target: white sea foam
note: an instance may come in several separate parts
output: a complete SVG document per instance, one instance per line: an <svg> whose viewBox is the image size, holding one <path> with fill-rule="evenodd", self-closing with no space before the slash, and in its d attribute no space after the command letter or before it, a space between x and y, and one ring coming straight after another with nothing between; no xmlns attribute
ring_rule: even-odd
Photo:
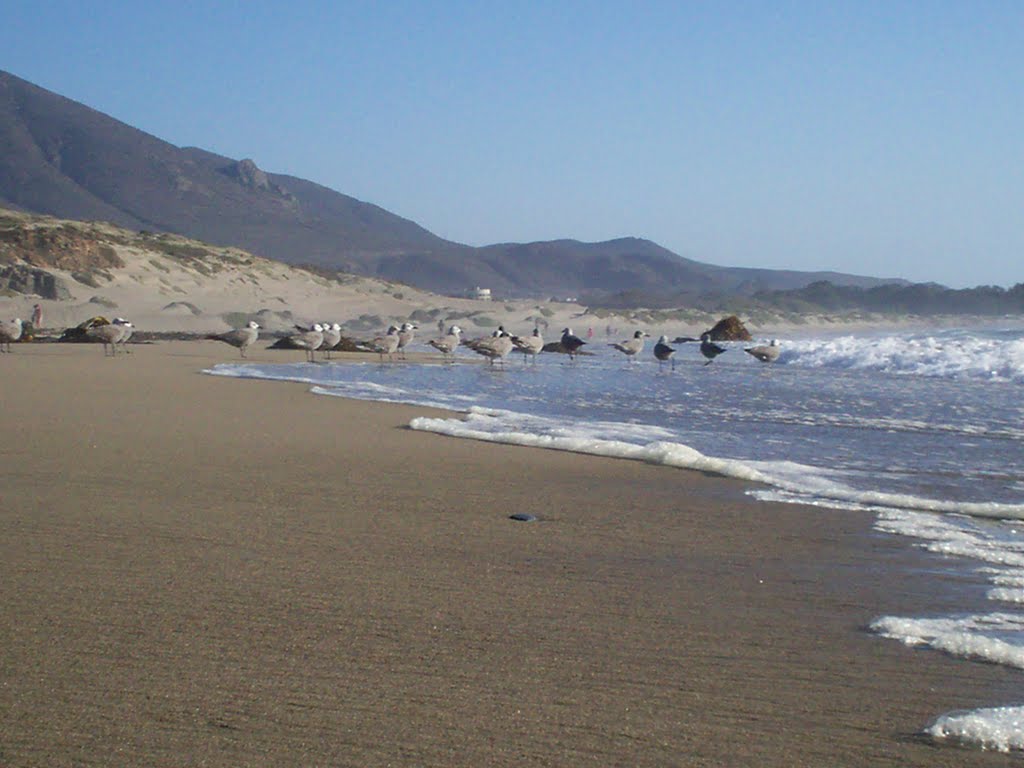
<svg viewBox="0 0 1024 768"><path fill-rule="evenodd" d="M1024 588L1024 571L1018 570L1010 570L991 568L981 568L979 572L991 574L989 581L995 585L1007 587L1020 587Z"/></svg>
<svg viewBox="0 0 1024 768"><path fill-rule="evenodd" d="M1024 616L1010 613L992 613L958 617L930 618L916 618L889 616L879 618L871 622L871 629L884 637L899 640L907 645L930 647L960 657L977 659L1006 666L1024 669L1024 647L1003 638L1009 636L1024 637Z"/></svg>
<svg viewBox="0 0 1024 768"><path fill-rule="evenodd" d="M312 384L318 384L323 382L323 371L318 365L306 363L298 363L271 366L256 364L218 364L209 369L204 369L202 373L223 377L298 382Z"/></svg>
<svg viewBox="0 0 1024 768"><path fill-rule="evenodd" d="M1019 604L1024 603L1024 589L1017 588L997 587L989 590L986 594L987 598L994 601L1005 602Z"/></svg>
<svg viewBox="0 0 1024 768"><path fill-rule="evenodd" d="M896 335L880 337L846 336L831 339L797 340L787 342L780 360L782 364L811 367L879 371L889 373L942 377L963 377L1024 382L1024 339L974 336L965 337Z"/></svg>
<svg viewBox="0 0 1024 768"><path fill-rule="evenodd" d="M649 442L628 442L635 439L658 434L661 430L657 428L618 423L580 426L559 423L553 420L500 410L472 407L465 419L444 419L417 417L409 423L412 429L483 441L518 445L637 460L662 465L710 472L724 476L762 483L769 481L764 475L743 462L706 456L688 446L679 443L660 440Z"/></svg>
<svg viewBox="0 0 1024 768"><path fill-rule="evenodd" d="M961 744L1005 752L1024 749L1024 707L1011 706L954 712L939 717L925 732L937 739L953 741Z"/></svg>
<svg viewBox="0 0 1024 768"><path fill-rule="evenodd" d="M915 513L904 510L880 510L874 528L883 532L916 538L922 541L922 547L938 554L968 558L998 566L1024 567L1024 542L988 535L985 531L962 524L954 517Z"/></svg>

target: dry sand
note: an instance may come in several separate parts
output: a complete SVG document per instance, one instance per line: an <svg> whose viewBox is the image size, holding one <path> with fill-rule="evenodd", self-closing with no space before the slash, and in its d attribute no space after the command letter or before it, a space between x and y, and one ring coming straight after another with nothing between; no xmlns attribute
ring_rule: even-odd
<svg viewBox="0 0 1024 768"><path fill-rule="evenodd" d="M933 716L951 709L1002 704L1018 673L911 650L863 631L875 615L947 608L919 570L936 562L899 540L873 535L866 515L754 502L732 481L646 464L452 439L404 428L419 409L312 396L304 385L232 380L197 373L235 352L212 341L136 346L132 355L107 360L90 345L21 345L0 358L2 490L0 513L0 766L493 766L879 766L1016 765L1009 756L934 745L916 735ZM536 523L511 522L512 512L533 512ZM259 349L252 357L283 360Z"/></svg>

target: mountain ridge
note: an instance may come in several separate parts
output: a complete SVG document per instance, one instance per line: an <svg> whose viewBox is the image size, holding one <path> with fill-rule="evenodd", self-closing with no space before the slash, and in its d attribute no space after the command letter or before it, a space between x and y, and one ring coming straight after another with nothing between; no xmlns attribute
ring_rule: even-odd
<svg viewBox="0 0 1024 768"><path fill-rule="evenodd" d="M629 236L592 244L569 238L531 243L505 243L474 247L440 238L416 222L306 179L262 170L251 158L233 159L196 147L181 148L98 111L0 70L0 203L19 210L81 220L102 220L133 229L166 231L219 245L239 247L291 265L306 264L405 283L436 292L458 295L479 285L509 296L569 295L634 290L650 293L741 293L798 288L823 279L863 287L898 281L836 273L720 267L687 259L649 240Z"/></svg>

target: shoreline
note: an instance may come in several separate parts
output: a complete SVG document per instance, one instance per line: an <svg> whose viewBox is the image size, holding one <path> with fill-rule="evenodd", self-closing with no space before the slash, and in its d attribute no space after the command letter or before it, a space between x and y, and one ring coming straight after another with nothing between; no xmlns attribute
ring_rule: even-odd
<svg viewBox="0 0 1024 768"><path fill-rule="evenodd" d="M2 589L0 763L13 766L91 761L111 765L237 764L622 765L1004 765L1016 757L934 745L916 734L948 710L1009 704L1019 672L910 649L865 631L877 615L937 613L954 604L923 574L942 560L872 530L873 515L757 501L743 494L747 483L638 462L450 438L408 428L411 417L449 411L310 395L305 383L234 381L197 372L238 358L216 341L133 345L133 355L104 360L95 345L24 345L0 359L0 380L10 403L1 430L6 479L0 521L7 574ZM537 513L536 523L512 523L512 512Z"/></svg>

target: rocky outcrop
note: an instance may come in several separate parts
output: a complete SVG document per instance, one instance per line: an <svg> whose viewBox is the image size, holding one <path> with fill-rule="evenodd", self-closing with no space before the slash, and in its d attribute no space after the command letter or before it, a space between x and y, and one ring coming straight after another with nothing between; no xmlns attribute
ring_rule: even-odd
<svg viewBox="0 0 1024 768"><path fill-rule="evenodd" d="M236 181L242 186L252 190L270 193L278 198L280 203L287 207L298 209L298 200L293 194L283 187L276 183L250 159L243 159L229 165L222 169L223 173Z"/></svg>
<svg viewBox="0 0 1024 768"><path fill-rule="evenodd" d="M224 173L234 179L247 188L271 191L272 188L270 181L265 172L258 168L254 161L250 159L243 159L228 166L224 169Z"/></svg>
<svg viewBox="0 0 1024 768"><path fill-rule="evenodd" d="M710 334L710 338L714 341L749 341L753 338L740 319L737 316L733 315L724 318L719 321L710 329L706 333Z"/></svg>
<svg viewBox="0 0 1024 768"><path fill-rule="evenodd" d="M0 291L11 291L16 293L37 295L45 299L60 300L70 299L72 296L64 280L42 269L19 264L0 267Z"/></svg>

